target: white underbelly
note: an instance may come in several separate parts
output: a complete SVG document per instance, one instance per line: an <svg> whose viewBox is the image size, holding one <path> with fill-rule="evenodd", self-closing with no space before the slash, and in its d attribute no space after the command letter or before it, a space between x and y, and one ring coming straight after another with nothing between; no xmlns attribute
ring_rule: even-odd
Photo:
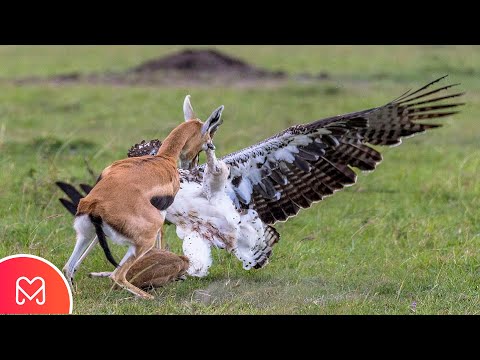
<svg viewBox="0 0 480 360"><path fill-rule="evenodd" d="M240 216L229 197L224 193L210 200L203 196L200 185L190 183L178 192L173 203L167 210L166 220L177 226L176 227L177 234L182 240L189 232L196 232L200 234L213 245L223 247L222 243L227 247L233 246L236 242L237 233L239 228Z"/></svg>

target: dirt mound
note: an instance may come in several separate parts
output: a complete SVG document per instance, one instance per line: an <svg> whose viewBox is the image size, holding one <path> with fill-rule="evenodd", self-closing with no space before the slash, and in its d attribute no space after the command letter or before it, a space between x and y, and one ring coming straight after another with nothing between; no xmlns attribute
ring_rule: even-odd
<svg viewBox="0 0 480 360"><path fill-rule="evenodd" d="M239 59L212 49L188 49L163 57L150 60L122 72L111 72L84 74L76 73L54 75L46 78L36 77L18 78L13 80L16 84L35 83L51 83L55 84L78 83L122 85L128 86L135 85L180 87L191 86L234 86L239 87L262 86L277 86L291 80L310 81L323 80L327 77L305 74L294 76L289 76L281 71L271 71L251 65Z"/></svg>
<svg viewBox="0 0 480 360"><path fill-rule="evenodd" d="M148 73L160 71L206 72L213 73L224 73L228 72L237 73L241 73L252 76L282 76L283 72L271 72L254 67L239 59L221 53L213 49L197 50L188 49L177 53L164 57L147 61L131 69L130 72L137 73Z"/></svg>

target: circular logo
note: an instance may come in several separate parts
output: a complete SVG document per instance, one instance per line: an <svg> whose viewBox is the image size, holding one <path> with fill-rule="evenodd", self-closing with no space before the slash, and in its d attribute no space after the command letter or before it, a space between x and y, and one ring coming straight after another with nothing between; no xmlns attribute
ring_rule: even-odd
<svg viewBox="0 0 480 360"><path fill-rule="evenodd" d="M71 314L73 305L71 290L64 276L58 268L50 262L40 257L27 254L19 254L10 256L0 259L0 314Z"/></svg>

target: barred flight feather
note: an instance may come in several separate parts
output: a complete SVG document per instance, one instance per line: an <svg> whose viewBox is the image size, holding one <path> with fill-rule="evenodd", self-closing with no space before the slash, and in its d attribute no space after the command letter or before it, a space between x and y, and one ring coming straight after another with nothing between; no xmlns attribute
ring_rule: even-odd
<svg viewBox="0 0 480 360"><path fill-rule="evenodd" d="M459 84L443 86L432 90L426 90L445 77L441 77L413 92L409 91L393 101L379 107L320 120L307 124L293 126L259 143L221 158L231 167L231 175L235 182L231 187L232 200L241 207L255 209L266 224L273 224L278 221L284 221L297 214L301 208L306 208L339 190L356 182L356 176L351 168L355 167L363 171L373 171L382 160L382 155L369 145L382 145L395 146L400 144L402 139L442 125L438 124L420 123L416 121L436 119L454 115L459 111L449 111L465 103L438 103L442 101L458 97L464 93L436 96L441 92Z"/></svg>

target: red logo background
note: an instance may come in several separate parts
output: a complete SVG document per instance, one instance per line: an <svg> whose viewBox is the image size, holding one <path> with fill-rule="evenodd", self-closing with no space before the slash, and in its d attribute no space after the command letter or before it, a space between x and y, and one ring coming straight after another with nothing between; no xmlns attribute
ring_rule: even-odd
<svg viewBox="0 0 480 360"><path fill-rule="evenodd" d="M71 291L62 273L52 264L48 261L37 256L25 254L15 255L0 259L0 314L70 314L72 311L72 298ZM31 281L36 277L41 277L45 283L45 303L42 305L38 305L35 297L30 301L21 291L19 294L21 300L25 299L24 305L19 305L16 300L17 294L17 280L21 277L25 277ZM41 281L37 280L30 283L23 279L18 282L27 294L33 295L37 291L41 285ZM38 295L41 303L42 296L41 291Z"/></svg>

